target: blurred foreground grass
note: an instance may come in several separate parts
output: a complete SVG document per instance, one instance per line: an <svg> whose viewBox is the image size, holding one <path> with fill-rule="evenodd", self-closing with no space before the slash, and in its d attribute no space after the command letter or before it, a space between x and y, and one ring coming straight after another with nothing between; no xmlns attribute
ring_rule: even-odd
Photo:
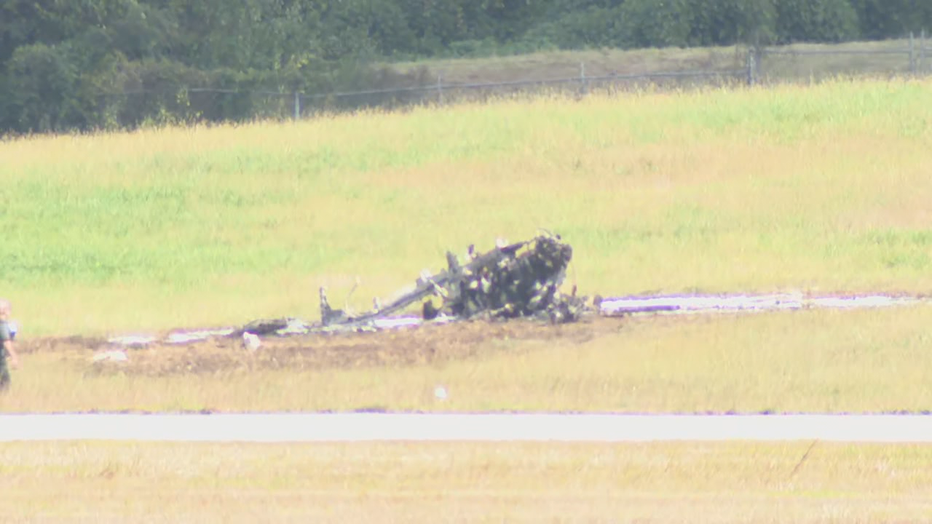
<svg viewBox="0 0 932 524"><path fill-rule="evenodd" d="M932 505L927 490L932 452L928 446L854 445L795 443L567 444L551 443L281 444L10 443L0 447L0 519L5 521L96 522L152 520L212 522L299 521L328 522L565 521L608 522L648 520L652 522L917 522L932 519Z"/></svg>

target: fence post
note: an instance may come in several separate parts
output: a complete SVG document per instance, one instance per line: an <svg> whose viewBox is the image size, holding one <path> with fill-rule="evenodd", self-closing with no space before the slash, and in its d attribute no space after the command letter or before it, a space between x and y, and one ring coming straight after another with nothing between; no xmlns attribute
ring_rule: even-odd
<svg viewBox="0 0 932 524"><path fill-rule="evenodd" d="M581 94L584 95L588 94L588 87L586 79L585 68L585 63L580 61L580 76Z"/></svg>
<svg viewBox="0 0 932 524"><path fill-rule="evenodd" d="M747 72L747 82L748 86L753 86L756 82L756 62L755 49L751 45L748 49L746 64Z"/></svg>
<svg viewBox="0 0 932 524"><path fill-rule="evenodd" d="M919 59L918 70L924 74L926 70L925 65L925 52L926 38L925 29L923 28L921 32L920 38Z"/></svg>
<svg viewBox="0 0 932 524"><path fill-rule="evenodd" d="M300 118L301 107L300 104L300 95L297 89L294 93L294 120L299 120Z"/></svg>
<svg viewBox="0 0 932 524"><path fill-rule="evenodd" d="M438 73L437 81L438 99L439 104L444 105L444 99L442 83L442 73Z"/></svg>
<svg viewBox="0 0 932 524"><path fill-rule="evenodd" d="M915 46L914 34L911 30L909 37L909 66L911 74L916 74L916 69Z"/></svg>

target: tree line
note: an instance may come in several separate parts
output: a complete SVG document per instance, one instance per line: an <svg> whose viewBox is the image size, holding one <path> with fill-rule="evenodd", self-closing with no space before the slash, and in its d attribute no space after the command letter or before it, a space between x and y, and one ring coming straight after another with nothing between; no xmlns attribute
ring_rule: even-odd
<svg viewBox="0 0 932 524"><path fill-rule="evenodd" d="M624 48L843 41L897 37L932 26L932 1L926 0L0 0L0 134L135 127L143 123L192 120L233 121L281 113L291 100L286 96L250 96L255 91L286 94L298 91L312 93L399 85L412 80L376 64L400 60L511 54L553 49ZM202 92L207 87L221 91Z"/></svg>

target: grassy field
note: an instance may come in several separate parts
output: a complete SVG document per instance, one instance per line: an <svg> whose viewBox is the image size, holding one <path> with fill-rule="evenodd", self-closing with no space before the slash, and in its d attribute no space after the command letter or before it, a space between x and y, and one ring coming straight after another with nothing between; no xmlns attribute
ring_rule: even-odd
<svg viewBox="0 0 932 524"><path fill-rule="evenodd" d="M932 519L932 502L928 494L932 449L927 446L845 445L803 442L784 444L654 444L632 445L510 444L360 444L258 445L45 443L5 444L0 450L0 518L5 522L157 522L356 522L620 522L917 522Z"/></svg>
<svg viewBox="0 0 932 524"><path fill-rule="evenodd" d="M451 336L424 344L437 359L382 366L303 367L289 348L223 354L227 367L198 369L195 354L188 372L156 375L92 366L83 339L72 339L69 351L49 349L38 335L101 333L238 323L275 315L317 316L317 285L328 285L336 302L362 277L351 304L359 309L411 282L423 267L438 269L446 249L489 248L496 237L525 238L542 226L561 233L576 250L570 278L587 294L693 291L928 292L932 284L932 236L929 232L932 86L928 81L837 82L802 88L649 92L577 100L555 97L273 124L144 130L125 134L43 137L0 142L1 293L13 300L26 348L11 393L0 398L1 411L420 409L424 410L745 411L869 411L929 409L928 306L895 311L810 312L625 321L589 337L490 338L465 357L442 358ZM930 520L928 446L816 446L804 461L810 443L616 446L512 445L370 445L248 446L25 443L0 446L0 521L170 521L447 520L900 521ZM450 399L440 404L431 393L436 383L447 386ZM291 354L294 359L274 370L274 359Z"/></svg>
<svg viewBox="0 0 932 524"><path fill-rule="evenodd" d="M932 91L927 81L832 82L812 87L593 96L580 101L558 97L418 110L400 114L366 114L292 123L146 130L110 135L41 137L1 142L0 227L5 233L0 289L12 299L26 336L237 323L273 315L316 316L317 285L326 284L338 302L358 275L363 281L351 304L361 309L411 282L422 268L439 268L447 248L461 253L470 242L485 250L500 236L513 240L529 237L541 226L561 233L576 249L570 277L585 294L699 290L928 291L932 283L929 222Z"/></svg>

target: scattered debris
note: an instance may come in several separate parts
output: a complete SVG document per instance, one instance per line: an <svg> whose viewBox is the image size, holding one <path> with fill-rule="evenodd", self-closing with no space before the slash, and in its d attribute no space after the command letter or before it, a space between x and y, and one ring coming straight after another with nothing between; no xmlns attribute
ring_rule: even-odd
<svg viewBox="0 0 932 524"><path fill-rule="evenodd" d="M108 339L108 343L122 347L144 347L159 340L156 336L148 335L128 335L126 336L119 336Z"/></svg>
<svg viewBox="0 0 932 524"><path fill-rule="evenodd" d="M234 328L222 328L224 329L205 330L178 332L174 332L168 335L166 342L170 344L183 344L206 340L213 337L220 337L230 335L236 331Z"/></svg>
<svg viewBox="0 0 932 524"><path fill-rule="evenodd" d="M321 324L324 326L335 324L347 321L347 316L344 310L336 310L331 307L328 300L325 287L321 287L319 291L319 300L320 306Z"/></svg>
<svg viewBox="0 0 932 524"><path fill-rule="evenodd" d="M242 336L244 348L252 352L254 352L259 349L261 345L261 341L259 337L255 334L249 332L245 332Z"/></svg>
<svg viewBox="0 0 932 524"><path fill-rule="evenodd" d="M404 317L377 318L373 320L373 326L377 329L394 329L419 326L424 323L422 317L412 316L407 316ZM442 319L435 319L433 320L441 322L446 320L446 316Z"/></svg>
<svg viewBox="0 0 932 524"><path fill-rule="evenodd" d="M311 327L306 321L296 318L282 318L278 319L265 319L252 321L241 328L230 333L229 336L241 337L246 332L261 336L274 335L282 336L296 334L308 334Z"/></svg>
<svg viewBox="0 0 932 524"><path fill-rule="evenodd" d="M213 337L242 337L244 347L254 352L261 346L261 337L387 330L414 327L427 323L451 322L475 318L495 319L536 318L555 323L574 322L586 314L595 313L605 316L624 316L638 314L680 314L720 312L745 312L826 308L873 308L928 303L926 299L915 297L897 297L889 295L808 297L802 294L728 295L684 295L632 296L603 299L597 295L591 303L586 297L577 297L575 285L569 295L560 291L574 250L558 235L545 232L530 240L511 244L498 238L492 250L478 254L472 244L462 259L450 252L446 254L447 269L434 274L424 270L413 287L388 304L375 297L371 311L356 316L345 303L343 309L332 308L324 286L319 291L321 317L319 323L312 324L299 318L286 318L255 320L238 329L231 328L171 333L165 341L172 345L206 340ZM142 347L160 340L152 335L133 335L111 338L108 342L121 348ZM420 314L400 314L405 308L420 305ZM360 283L358 278L350 295Z"/></svg>
<svg viewBox="0 0 932 524"><path fill-rule="evenodd" d="M567 267L572 257L572 248L557 235L545 233L527 241L509 244L498 238L495 249L482 254L476 253L473 246L469 246L465 259L461 260L452 253L446 253L447 269L435 274L424 270L413 288L387 304L377 298L373 300L374 310L355 316L345 305L343 309L332 308L324 286L319 289L321 319L316 325L297 318L264 319L251 322L227 335L241 337L248 333L260 336L277 336L319 334L338 332L373 331L419 326L425 322L439 323L480 317L494 319L529 317L544 319L554 323L573 322L583 314L594 311L584 297L577 297L574 290L569 296L560 292ZM420 303L421 314L417 316L395 314Z"/></svg>
<svg viewBox="0 0 932 524"><path fill-rule="evenodd" d="M436 399L440 401L445 401L448 397L448 393L445 387L439 385L435 387L434 394Z"/></svg>
<svg viewBox="0 0 932 524"><path fill-rule="evenodd" d="M101 351L94 354L91 361L97 363L102 362L128 362L128 357L125 351L119 350L111 350L109 351Z"/></svg>

